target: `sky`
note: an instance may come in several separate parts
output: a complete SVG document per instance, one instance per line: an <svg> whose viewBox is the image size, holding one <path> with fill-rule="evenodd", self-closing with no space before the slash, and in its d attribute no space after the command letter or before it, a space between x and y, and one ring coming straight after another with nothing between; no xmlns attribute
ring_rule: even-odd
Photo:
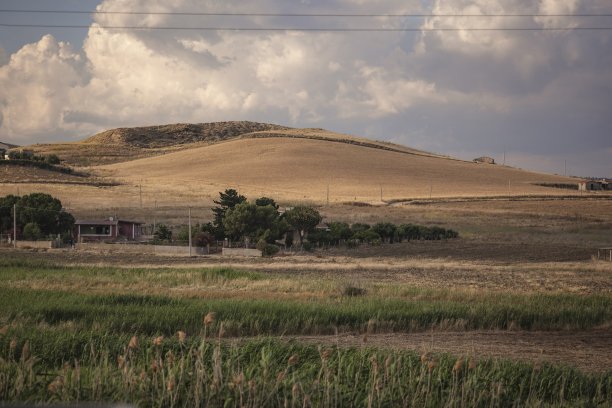
<svg viewBox="0 0 612 408"><path fill-rule="evenodd" d="M22 145L79 140L109 128L188 122L194 123L233 120L248 120L297 127L314 127L392 142L465 159L488 155L509 165L532 170L579 176L612 177L612 16L610 0L342 0L262 0L258 1L214 0L2 0L0 8L0 141ZM411 31L257 31L158 29L165 27L407 29ZM242 16L203 16L167 14L64 14L50 11L96 11L118 12L205 13L238 13ZM70 25L82 28L8 27L1 24ZM320 14L358 14L395 15L384 17L329 17ZM158 27L145 30L110 28L128 26ZM299 14L303 16L262 16L261 13ZM6 10L40 10L44 13L14 13ZM526 31L506 30L526 27L546 30ZM584 30L590 27L607 27L611 30ZM407 14L428 15L424 17L396 17ZM486 28L492 31L469 31Z"/></svg>

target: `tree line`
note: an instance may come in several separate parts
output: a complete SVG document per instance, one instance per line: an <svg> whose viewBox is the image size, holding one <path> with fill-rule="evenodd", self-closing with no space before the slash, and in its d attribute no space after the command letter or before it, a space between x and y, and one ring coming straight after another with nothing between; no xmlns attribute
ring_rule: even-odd
<svg viewBox="0 0 612 408"><path fill-rule="evenodd" d="M273 198L261 197L252 202L232 188L219 193L219 199L213 202L217 205L212 208L213 220L205 225L199 225L194 229L193 238L196 245L206 244L227 239L231 241L254 245L266 254L278 253L279 248L277 244L281 243L288 247L298 244L302 248L309 250L315 246L338 246L343 244L352 247L365 243L375 245L415 240L437 240L457 238L458 234L456 231L435 226L431 227L412 224L403 224L397 225L387 222L383 222L372 225L361 223L330 222L321 227L322 216L315 208L308 206L297 206L281 211ZM160 225L155 233L158 240L170 239L172 232L164 225ZM188 240L188 232L181 230L179 240ZM294 236L298 239L299 243L294 243Z"/></svg>

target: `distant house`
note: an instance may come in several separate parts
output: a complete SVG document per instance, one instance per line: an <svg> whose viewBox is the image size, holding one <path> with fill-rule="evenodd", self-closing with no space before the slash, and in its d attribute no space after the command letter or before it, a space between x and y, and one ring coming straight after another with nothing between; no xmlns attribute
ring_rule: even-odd
<svg viewBox="0 0 612 408"><path fill-rule="evenodd" d="M122 220L111 217L104 220L76 220L75 225L75 234L77 242L98 241L133 240L139 239L142 235L142 222Z"/></svg>
<svg viewBox="0 0 612 408"><path fill-rule="evenodd" d="M600 180L586 180L579 182L578 187L580 191L609 191L609 182L605 179Z"/></svg>

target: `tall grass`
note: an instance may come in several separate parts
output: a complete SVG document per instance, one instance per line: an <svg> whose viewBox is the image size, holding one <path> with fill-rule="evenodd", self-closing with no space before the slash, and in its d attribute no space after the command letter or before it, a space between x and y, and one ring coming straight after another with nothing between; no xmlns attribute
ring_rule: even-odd
<svg viewBox="0 0 612 408"><path fill-rule="evenodd" d="M215 299L181 298L133 294L88 295L54 291L0 288L0 321L22 321L32 324L57 325L67 323L83 329L95 326L106 331L115 332L131 331L149 334L161 333L168 334L180 329L193 331L199 327L202 312L214 309L225 325L225 332L230 335L327 334L337 331L358 331L368 328L381 332L425 330L431 328L454 329L535 329L542 330L565 329L586 329L609 323L611 319L612 309L609 298L602 296L548 295L518 296L493 296L475 299L451 300L428 299L408 300L345 297L314 302L300 301L282 301L263 299Z"/></svg>
<svg viewBox="0 0 612 408"><path fill-rule="evenodd" d="M249 407L356 406L494 407L501 406L551 405L594 406L609 403L612 392L612 374L587 375L568 367L539 366L505 361L479 360L478 356L420 355L410 352L358 349L320 348L270 340L249 341L238 345L230 345L197 337L182 343L178 339L135 337L128 339L118 348L104 341L67 355L64 363L51 365L38 357L36 348L21 342L2 348L0 367L0 399L6 401L68 402L73 401L122 401L148 407L199 406Z"/></svg>

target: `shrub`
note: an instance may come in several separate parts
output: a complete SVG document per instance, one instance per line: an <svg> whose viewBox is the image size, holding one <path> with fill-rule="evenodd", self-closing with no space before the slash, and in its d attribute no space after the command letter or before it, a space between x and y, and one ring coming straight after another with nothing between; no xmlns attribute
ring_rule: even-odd
<svg viewBox="0 0 612 408"><path fill-rule="evenodd" d="M155 233L154 231L154 236L156 240L163 241L170 241L172 238L172 231L166 225L162 224L158 224Z"/></svg>
<svg viewBox="0 0 612 408"><path fill-rule="evenodd" d="M278 253L280 249L277 245L270 244L264 239L260 239L257 244L256 248L261 251L263 256L268 257L270 257Z"/></svg>
<svg viewBox="0 0 612 408"><path fill-rule="evenodd" d="M23 231L23 235L26 240L36 241L37 240L41 238L42 238L42 233L40 228L37 223L32 222L25 224Z"/></svg>
<svg viewBox="0 0 612 408"><path fill-rule="evenodd" d="M362 231L365 231L370 229L370 225L369 224L361 223L353 223L350 228L353 233L354 234L358 233Z"/></svg>
<svg viewBox="0 0 612 408"><path fill-rule="evenodd" d="M366 289L363 288L350 285L346 285L343 289L342 291L342 295L345 296L351 297L362 296L366 294L367 293Z"/></svg>
<svg viewBox="0 0 612 408"><path fill-rule="evenodd" d="M58 156L54 154L45 157L47 163L54 165L60 164L60 160Z"/></svg>
<svg viewBox="0 0 612 408"><path fill-rule="evenodd" d="M370 229L369 230L361 231L353 235L353 239L354 239L373 245L379 245L383 242L379 234L374 231Z"/></svg>

